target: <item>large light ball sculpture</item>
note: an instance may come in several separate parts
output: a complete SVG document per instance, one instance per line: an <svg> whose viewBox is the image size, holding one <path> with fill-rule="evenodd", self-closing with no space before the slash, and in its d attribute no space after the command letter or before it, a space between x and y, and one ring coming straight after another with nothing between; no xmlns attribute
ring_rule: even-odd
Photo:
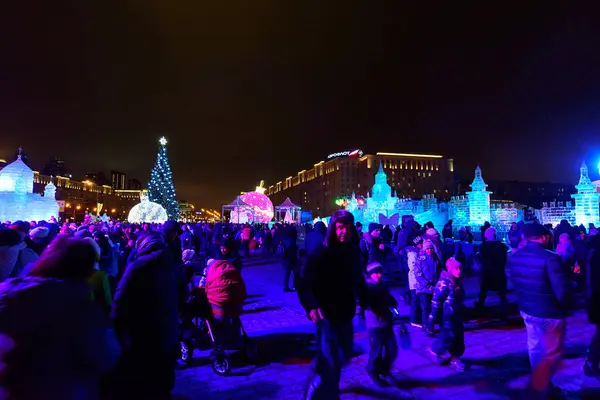
<svg viewBox="0 0 600 400"><path fill-rule="evenodd" d="M240 199L253 208L252 210L244 211L240 210L240 213L246 213L247 217L246 221L250 221L260 223L268 223L274 218L274 208L271 201L264 193L265 190L263 181L262 180L260 186L256 187L255 191L243 194ZM239 222L242 223L243 218L240 214ZM232 212L232 216L235 216L236 210Z"/></svg>
<svg viewBox="0 0 600 400"><path fill-rule="evenodd" d="M162 224L168 220L168 216L166 210L159 204L149 201L148 194L145 190L140 193L140 203L134 206L130 211L128 215L128 222L137 224L144 223L155 223Z"/></svg>

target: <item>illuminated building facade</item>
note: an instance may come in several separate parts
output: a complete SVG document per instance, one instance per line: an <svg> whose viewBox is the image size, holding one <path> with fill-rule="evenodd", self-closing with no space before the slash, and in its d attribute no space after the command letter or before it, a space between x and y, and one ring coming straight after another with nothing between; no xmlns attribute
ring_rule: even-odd
<svg viewBox="0 0 600 400"><path fill-rule="evenodd" d="M372 188L373 178L381 165L387 179L387 183L399 198L420 198L426 194L433 194L438 198L443 199L451 196L454 188L454 160L437 155L378 152L373 154L366 154L359 150L334 152L308 170L303 170L268 187L266 193L274 204L279 204L289 197L292 202L301 206L303 210L312 212L313 216L328 216L340 207L335 204L336 198L343 196L349 197L354 193L358 196L365 196Z"/></svg>

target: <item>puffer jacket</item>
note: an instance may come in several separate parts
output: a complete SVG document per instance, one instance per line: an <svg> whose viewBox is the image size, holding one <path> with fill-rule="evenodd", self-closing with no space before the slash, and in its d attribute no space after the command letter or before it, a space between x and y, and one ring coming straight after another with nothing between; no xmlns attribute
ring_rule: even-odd
<svg viewBox="0 0 600 400"><path fill-rule="evenodd" d="M437 275L437 262L433 257L426 254L422 254L418 257L414 272L415 280L415 289L417 293L432 293L437 281L436 279Z"/></svg>
<svg viewBox="0 0 600 400"><path fill-rule="evenodd" d="M237 317L240 315L247 292L245 283L242 278L241 273L232 263L227 260L217 260L211 266L207 273L206 282L206 294L213 311L213 316L222 318Z"/></svg>
<svg viewBox="0 0 600 400"><path fill-rule="evenodd" d="M408 273L409 290L416 290L417 284L416 276L415 275L415 271L419 262L419 249L415 247L409 247L405 249L407 253Z"/></svg>
<svg viewBox="0 0 600 400"><path fill-rule="evenodd" d="M465 293L461 280L456 278L446 271L442 271L440 278L435 287L433 295L431 316L433 317L433 321L437 321L442 313L442 327L451 329L453 324L462 324Z"/></svg>
<svg viewBox="0 0 600 400"><path fill-rule="evenodd" d="M510 272L518 298L519 310L527 314L539 318L562 319L566 316L569 304L571 283L570 272L556 253L545 249L541 243L533 242L526 242L510 259L509 264Z"/></svg>

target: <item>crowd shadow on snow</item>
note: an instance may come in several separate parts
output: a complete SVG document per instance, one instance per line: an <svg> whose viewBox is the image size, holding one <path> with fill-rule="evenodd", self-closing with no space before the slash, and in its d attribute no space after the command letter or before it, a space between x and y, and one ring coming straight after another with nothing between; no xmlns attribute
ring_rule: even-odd
<svg viewBox="0 0 600 400"><path fill-rule="evenodd" d="M430 389L460 386L471 386L478 394L495 394L505 396L512 399L530 398L530 393L522 389L508 388L508 382L527 376L531 372L527 350L488 358L463 358L468 367L466 372L459 372L443 377L432 379L412 379L399 380L397 387L403 389L425 388ZM585 345L568 345L565 351L563 359L573 359L580 358L585 351ZM600 398L600 397L588 397L600 395L599 388L586 388L577 393L582 398Z"/></svg>

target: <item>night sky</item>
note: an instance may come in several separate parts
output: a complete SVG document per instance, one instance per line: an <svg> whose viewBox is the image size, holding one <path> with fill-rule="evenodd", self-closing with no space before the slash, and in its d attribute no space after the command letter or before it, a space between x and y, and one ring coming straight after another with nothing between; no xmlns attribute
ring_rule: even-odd
<svg viewBox="0 0 600 400"><path fill-rule="evenodd" d="M224 2L136 0L73 1L57 0L46 2L23 0L4 3L0 23L0 157L9 158L20 144L26 149L34 167L40 168L52 155L64 158L79 179L87 171L117 169L146 183L158 151L158 138L165 134L179 198L212 207L231 201L239 191L252 190L262 178L268 185L309 167L332 152L355 148L372 151L438 153L455 158L459 174L469 178L479 162L487 179L575 182L581 160L586 159L597 177L596 165L600 157L600 35L596 10L558 7L554 1L504 2L502 8L493 8L486 3L479 8L450 6L409 6L402 1L376 2L330 2L303 2L300 8L281 0Z"/></svg>

